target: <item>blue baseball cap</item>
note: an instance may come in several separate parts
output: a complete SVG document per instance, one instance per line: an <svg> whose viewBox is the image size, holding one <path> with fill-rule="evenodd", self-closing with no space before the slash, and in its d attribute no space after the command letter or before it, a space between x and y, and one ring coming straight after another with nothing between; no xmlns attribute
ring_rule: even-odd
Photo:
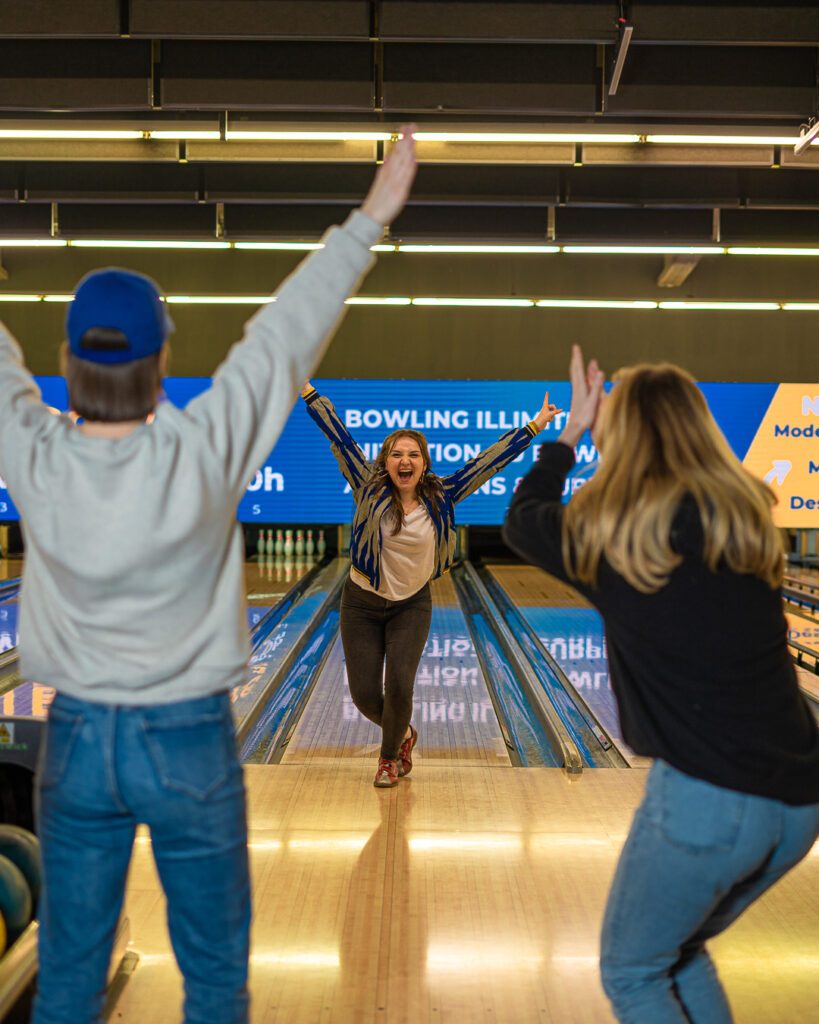
<svg viewBox="0 0 819 1024"><path fill-rule="evenodd" d="M145 275L118 268L107 268L89 273L79 283L67 314L66 326L70 352L78 358L102 364L119 364L133 361L158 352L174 326L155 282ZM94 347L83 345L82 338L91 328L109 328L121 332L128 344L122 347Z"/></svg>

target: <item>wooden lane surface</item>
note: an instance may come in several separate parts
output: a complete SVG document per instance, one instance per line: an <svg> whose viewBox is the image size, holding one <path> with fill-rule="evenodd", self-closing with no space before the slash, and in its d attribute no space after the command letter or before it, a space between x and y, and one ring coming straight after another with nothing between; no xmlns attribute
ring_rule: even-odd
<svg viewBox="0 0 819 1024"><path fill-rule="evenodd" d="M255 909L251 974L252 1024L535 1024L609 1024L614 1020L598 980L597 942L606 894L621 845L644 784L645 772L599 769L572 783L557 769L470 768L424 765L392 791L374 790L369 766L351 760L335 765L250 766L247 771ZM739 1024L805 1024L816 1019L815 979L819 961L819 846L813 854L710 946ZM126 905L140 962L114 1013L121 1024L179 1024L182 986L166 938L163 902L145 837L136 847Z"/></svg>
<svg viewBox="0 0 819 1024"><path fill-rule="evenodd" d="M453 760L464 766L509 766L509 758L465 621L460 609L452 580L447 576L433 582L433 622L415 680L413 722L421 735L413 760L420 765ZM343 651L339 637L336 642L285 753L282 764L335 763L338 758L363 758L372 764L380 752L380 730L357 711L349 695Z"/></svg>

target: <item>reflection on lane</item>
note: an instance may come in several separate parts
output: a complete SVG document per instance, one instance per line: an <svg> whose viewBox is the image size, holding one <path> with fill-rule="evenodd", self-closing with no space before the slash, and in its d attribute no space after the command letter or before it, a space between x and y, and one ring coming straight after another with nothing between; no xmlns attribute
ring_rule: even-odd
<svg viewBox="0 0 819 1024"><path fill-rule="evenodd" d="M412 718L420 733L418 761L456 760L461 764L484 765L509 765L509 759L485 681L451 580L447 577L432 583L433 607L430 633L416 674ZM380 730L361 715L350 696L341 642L337 640L282 759L283 764L327 759L376 756L380 745Z"/></svg>

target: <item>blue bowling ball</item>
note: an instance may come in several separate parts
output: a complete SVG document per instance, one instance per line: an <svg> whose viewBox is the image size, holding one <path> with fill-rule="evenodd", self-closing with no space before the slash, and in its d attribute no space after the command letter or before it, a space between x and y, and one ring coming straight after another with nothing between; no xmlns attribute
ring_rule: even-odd
<svg viewBox="0 0 819 1024"><path fill-rule="evenodd" d="M5 920L8 943L14 942L24 930L32 918L32 901L28 885L21 871L8 858L0 856L0 912Z"/></svg>
<svg viewBox="0 0 819 1024"><path fill-rule="evenodd" d="M39 839L30 832L18 825L0 825L0 855L9 859L24 875L29 888L35 913L41 889L42 871Z"/></svg>

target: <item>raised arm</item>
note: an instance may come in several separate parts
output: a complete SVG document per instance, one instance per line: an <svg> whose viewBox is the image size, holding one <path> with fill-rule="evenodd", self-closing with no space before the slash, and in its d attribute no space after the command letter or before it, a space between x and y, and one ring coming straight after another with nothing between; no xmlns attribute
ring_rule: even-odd
<svg viewBox="0 0 819 1024"><path fill-rule="evenodd" d="M20 345L0 321L0 407L3 411L0 423L0 475L11 488L16 501L20 502L28 489L17 489L17 482L23 477L25 482L30 481L32 445L48 431L59 429L59 418L51 413L42 401L39 389L32 376L24 364Z"/></svg>
<svg viewBox="0 0 819 1024"><path fill-rule="evenodd" d="M309 381L302 390L302 396L306 403L308 413L329 440L331 449L339 465L340 470L354 491L365 483L371 472L371 464L351 435L329 399L320 395Z"/></svg>
<svg viewBox="0 0 819 1024"><path fill-rule="evenodd" d="M460 501L472 494L489 479L526 450L535 436L561 411L549 403L547 392L541 409L537 416L524 427L507 432L492 445L467 462L461 469L443 479L443 483L454 503Z"/></svg>
<svg viewBox="0 0 819 1024"><path fill-rule="evenodd" d="M323 237L323 248L313 253L289 276L273 300L263 308L247 323L243 340L234 347L215 375L212 388L188 404L188 415L203 426L212 449L225 463L228 485L238 497L277 441L302 384L319 362L342 317L346 298L355 290L373 261L369 247L381 236L383 227L402 210L416 169L412 131L408 128L378 172L361 210L353 213L341 228L333 228Z"/></svg>
<svg viewBox="0 0 819 1024"><path fill-rule="evenodd" d="M538 461L520 483L511 503L502 532L505 543L522 558L577 586L568 576L562 553L562 527L564 511L562 497L566 478L575 463L574 448L585 431L593 426L599 409L603 385L603 375L594 360L585 371L579 346L574 346L571 360L572 402L568 422L557 443L543 446Z"/></svg>

